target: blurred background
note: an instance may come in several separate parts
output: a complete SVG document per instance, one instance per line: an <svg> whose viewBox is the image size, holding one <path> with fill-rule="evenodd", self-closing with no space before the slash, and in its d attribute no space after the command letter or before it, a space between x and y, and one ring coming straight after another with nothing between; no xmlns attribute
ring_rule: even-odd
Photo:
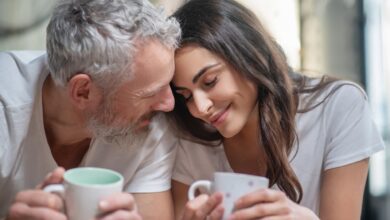
<svg viewBox="0 0 390 220"><path fill-rule="evenodd" d="M365 88L369 96L375 120L388 147L390 142L390 0L247 0L237 0L252 9L286 52L290 65L297 70L303 70L309 74L315 75L324 73L357 82ZM45 50L45 30L52 9L56 1L52 0L0 0L0 50ZM377 154L371 159L368 183L366 188L362 220L390 220L390 151L386 149L385 151ZM154 0L153 3L164 7L168 16L186 0Z"/></svg>

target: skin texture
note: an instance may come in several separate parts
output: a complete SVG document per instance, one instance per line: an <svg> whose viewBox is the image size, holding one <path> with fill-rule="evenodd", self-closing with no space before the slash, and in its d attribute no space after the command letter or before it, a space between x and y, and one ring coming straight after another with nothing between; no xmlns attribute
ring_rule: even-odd
<svg viewBox="0 0 390 220"><path fill-rule="evenodd" d="M192 115L214 126L222 135L226 155L233 171L265 176L266 166L258 166L259 161L265 161L265 153L260 150L261 148L257 138L258 132L258 121L256 101L257 96L255 88L250 82L236 72L225 62L214 54L196 45L187 45L176 52L175 64L176 68L173 82L177 93L182 94L187 101L187 106ZM310 210L292 201L282 192L271 189L264 189L245 195L235 202L235 211L228 219L255 219L270 220L297 219L301 220L310 219L360 219L363 192L368 170L368 158L348 165L324 171L321 187L320 212L318 217ZM200 195L191 201L187 201L187 193L189 186L174 180L172 191L175 204L176 219L187 220L220 219L223 213L223 208L221 207L222 195L215 193L211 195ZM220 115L217 119L213 121L213 115Z"/></svg>
<svg viewBox="0 0 390 220"><path fill-rule="evenodd" d="M151 118L155 112L167 112L173 110L174 100L169 84L174 74L174 50L166 47L157 41L151 39L144 43L137 52L133 66L134 78L120 85L107 108L111 114L98 114L103 102L104 93L86 73L80 73L71 78L66 88L57 87L49 77L44 84L42 98L43 98L44 122L48 142L54 158L58 165L67 169L77 167L88 149L93 132L87 126L91 116L95 114L98 122L108 128L129 126L135 128L132 132L136 133L146 130ZM173 218L172 202L170 192L165 192L133 195L124 192L104 199L100 204L100 209L107 215L103 215L98 219L142 219L164 219L169 220ZM14 204L10 208L7 220L48 219L66 219L62 211L64 205L59 196L41 191L43 187L48 184L60 183L64 172L64 168L58 168L47 176L45 180L35 189L20 192L16 197ZM148 61L153 60L153 65Z"/></svg>

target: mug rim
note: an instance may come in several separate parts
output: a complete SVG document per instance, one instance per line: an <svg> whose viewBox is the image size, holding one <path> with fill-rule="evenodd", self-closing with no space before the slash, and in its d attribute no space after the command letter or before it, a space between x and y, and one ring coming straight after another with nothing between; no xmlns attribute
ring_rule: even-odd
<svg viewBox="0 0 390 220"><path fill-rule="evenodd" d="M238 176L250 178L262 179L264 181L269 181L269 178L263 176L259 176L250 174L239 173L231 172L223 172L217 171L219 172L214 172L214 177L219 176L231 176L229 177L235 176L237 177Z"/></svg>
<svg viewBox="0 0 390 220"><path fill-rule="evenodd" d="M122 185L123 183L123 179L124 181L123 175L118 172L117 171L106 168L96 167L75 167L77 168L72 168L66 171L63 176L64 180L65 181L73 185L76 185L82 187L95 188L113 187L111 186L119 184ZM105 184L89 184L76 182L69 179L70 177L68 176L72 174L75 172L81 171L79 170L83 170L86 171L91 170L95 171L108 173L118 178L118 180L117 181Z"/></svg>

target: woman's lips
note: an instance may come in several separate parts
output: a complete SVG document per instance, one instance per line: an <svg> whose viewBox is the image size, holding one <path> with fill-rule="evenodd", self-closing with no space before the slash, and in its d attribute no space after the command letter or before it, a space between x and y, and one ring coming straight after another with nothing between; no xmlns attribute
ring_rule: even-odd
<svg viewBox="0 0 390 220"><path fill-rule="evenodd" d="M212 120L210 120L211 125L213 125L215 127L222 123L226 118L228 114L228 110L230 109L230 104L229 106L212 118Z"/></svg>

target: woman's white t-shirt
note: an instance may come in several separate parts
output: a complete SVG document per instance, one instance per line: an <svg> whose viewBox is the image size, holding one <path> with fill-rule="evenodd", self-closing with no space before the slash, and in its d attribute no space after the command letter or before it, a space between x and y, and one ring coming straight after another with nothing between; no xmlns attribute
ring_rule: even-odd
<svg viewBox="0 0 390 220"><path fill-rule="evenodd" d="M348 83L343 85L322 104L307 113L299 113L296 117L296 125L299 142L299 148L296 144L290 156L291 165L301 184L303 189L303 198L300 204L309 208L318 214L319 209L321 177L322 173L326 170L339 167L359 161L368 157L378 151L384 149L384 143L374 124L366 95L362 89L353 83L342 82L338 82L333 84L322 95L318 97L317 101L321 101L333 88L341 83ZM200 179L205 179L212 180L213 173L217 171L229 172L233 171L228 162L222 145L217 147L211 147L198 144L181 139L177 155L176 162L173 175L173 179L182 183L189 185L193 182ZM301 96L301 104L306 102L305 97ZM245 146L242 146L242 150L245 151Z"/></svg>

